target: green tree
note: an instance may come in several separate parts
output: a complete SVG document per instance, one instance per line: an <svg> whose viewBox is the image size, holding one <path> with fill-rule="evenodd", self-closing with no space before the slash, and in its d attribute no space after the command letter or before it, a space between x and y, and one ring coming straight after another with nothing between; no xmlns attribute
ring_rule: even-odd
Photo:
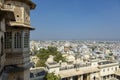
<svg viewBox="0 0 120 80"><path fill-rule="evenodd" d="M64 62L66 60L62 55L60 52L58 52L56 47L50 47L49 45L48 49L43 49L45 48L40 49L37 53L36 56L40 59L36 65L38 67L44 67L45 65L46 60L49 58L49 55L53 55L54 56L54 60L57 62L59 62L61 60Z"/></svg>
<svg viewBox="0 0 120 80"><path fill-rule="evenodd" d="M56 73L47 73L45 77L45 80L61 80L61 78L58 74L58 76L54 74Z"/></svg>
<svg viewBox="0 0 120 80"><path fill-rule="evenodd" d="M57 53L54 58L55 61L58 62L61 60L64 62L67 60L60 54L62 53Z"/></svg>
<svg viewBox="0 0 120 80"><path fill-rule="evenodd" d="M45 60L39 60L36 65L36 67L41 67L45 66Z"/></svg>
<svg viewBox="0 0 120 80"><path fill-rule="evenodd" d="M109 56L113 56L113 53L109 53Z"/></svg>

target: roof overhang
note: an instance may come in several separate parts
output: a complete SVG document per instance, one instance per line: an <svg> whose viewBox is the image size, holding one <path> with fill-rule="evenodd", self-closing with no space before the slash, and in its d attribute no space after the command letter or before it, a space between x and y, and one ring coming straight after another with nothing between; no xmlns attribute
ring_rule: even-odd
<svg viewBox="0 0 120 80"><path fill-rule="evenodd" d="M9 26L13 27L24 28L32 30L35 30L35 28L34 28L29 25L23 24L24 23L13 22L9 22L8 25Z"/></svg>
<svg viewBox="0 0 120 80"><path fill-rule="evenodd" d="M35 3L30 0L4 0L7 1L17 1L25 3L30 6L30 9L35 9L36 5Z"/></svg>

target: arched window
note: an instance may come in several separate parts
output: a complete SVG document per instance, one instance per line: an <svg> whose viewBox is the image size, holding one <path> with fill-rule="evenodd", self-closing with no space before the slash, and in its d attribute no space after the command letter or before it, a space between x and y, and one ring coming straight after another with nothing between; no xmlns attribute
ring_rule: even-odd
<svg viewBox="0 0 120 80"><path fill-rule="evenodd" d="M93 80L96 80L96 77L94 75Z"/></svg>
<svg viewBox="0 0 120 80"><path fill-rule="evenodd" d="M28 48L29 46L29 32L25 32L24 37L24 48Z"/></svg>
<svg viewBox="0 0 120 80"><path fill-rule="evenodd" d="M21 48L21 42L22 44L21 39L21 35L22 37L21 32L16 32L14 36L14 48Z"/></svg>

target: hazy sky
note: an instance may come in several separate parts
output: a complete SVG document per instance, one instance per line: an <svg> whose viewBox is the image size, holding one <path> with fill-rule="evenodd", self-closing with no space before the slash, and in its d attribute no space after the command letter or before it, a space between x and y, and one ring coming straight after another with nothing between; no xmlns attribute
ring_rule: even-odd
<svg viewBox="0 0 120 80"><path fill-rule="evenodd" d="M31 12L31 23L36 29L36 30L31 32L31 39L38 40L53 40L74 39L72 40L77 39L120 39L120 0L33 0L37 5L36 9L32 11Z"/></svg>

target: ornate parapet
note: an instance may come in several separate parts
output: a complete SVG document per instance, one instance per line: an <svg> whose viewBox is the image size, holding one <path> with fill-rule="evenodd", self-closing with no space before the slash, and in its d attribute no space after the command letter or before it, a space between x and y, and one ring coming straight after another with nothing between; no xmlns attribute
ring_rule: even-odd
<svg viewBox="0 0 120 80"><path fill-rule="evenodd" d="M36 5L35 2L34 4L31 0L5 0L5 2L8 1L16 1L24 3L28 5L29 5L30 9L35 9Z"/></svg>

